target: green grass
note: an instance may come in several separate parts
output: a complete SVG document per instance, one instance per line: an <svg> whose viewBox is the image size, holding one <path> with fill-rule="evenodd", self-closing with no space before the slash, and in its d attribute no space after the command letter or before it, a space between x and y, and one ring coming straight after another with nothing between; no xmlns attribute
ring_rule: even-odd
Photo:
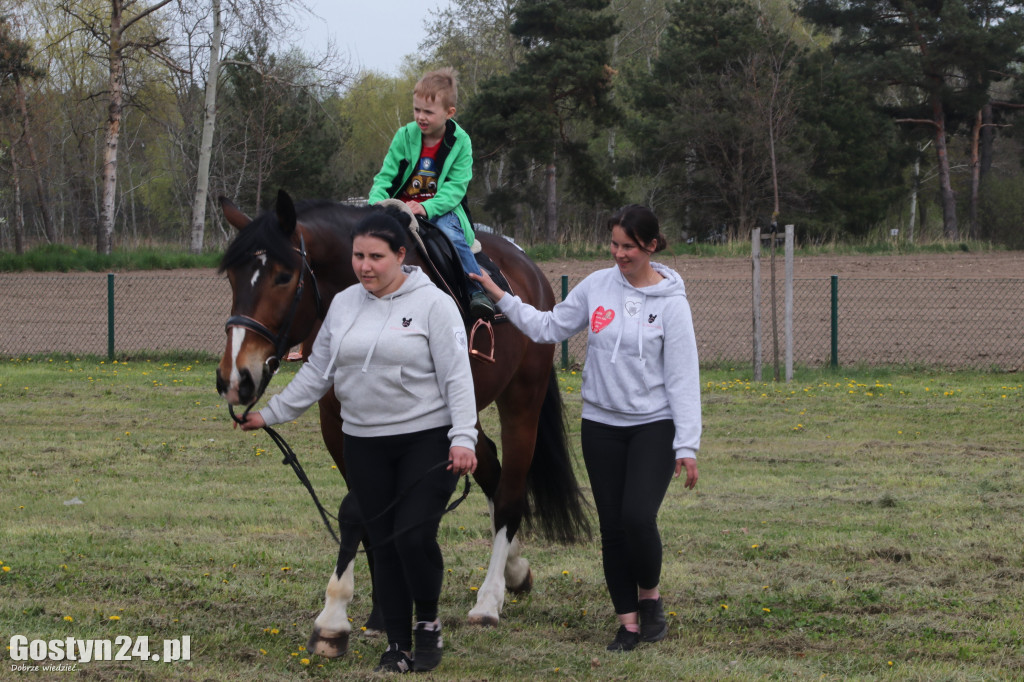
<svg viewBox="0 0 1024 682"><path fill-rule="evenodd" d="M1024 433L1024 383L1018 375L911 371L801 372L793 384L753 383L745 373L724 369L703 374L705 426L696 492L673 483L659 519L666 549L662 585L671 627L668 640L619 656L603 650L617 626L603 585L597 541L566 549L529 537L525 552L534 567L534 592L507 601L499 627L481 630L464 624L489 558L486 502L478 490L441 525L447 574L441 605L447 653L432 679L1016 680L1024 669L1024 554L1020 526L1024 503L1019 434ZM69 357L4 360L0 368L0 418L4 426L0 482L0 635L5 647L17 633L32 639L148 637L158 651L162 640L191 637L192 660L173 664L136 661L78 664L89 679L207 680L368 679L384 643L356 635L349 655L331 662L302 651L334 563L335 550L304 490L264 434L234 431L213 386L213 363L180 357L111 363ZM337 504L345 489L318 439L315 412L279 430L293 445L325 504ZM561 373L574 441L578 439L579 374ZM359 626L368 613L367 569L357 562L357 597L350 613ZM288 366L273 387L283 386L295 366ZM487 411L485 428L494 431L494 411Z"/></svg>
<svg viewBox="0 0 1024 682"><path fill-rule="evenodd" d="M177 247L151 247L128 250L116 250L109 255L98 254L94 248L52 244L29 249L23 256L0 251L0 272L21 272L25 271L56 272L85 271L97 272L133 270L151 270L204 267L217 267L221 254L212 252L195 255L186 253Z"/></svg>

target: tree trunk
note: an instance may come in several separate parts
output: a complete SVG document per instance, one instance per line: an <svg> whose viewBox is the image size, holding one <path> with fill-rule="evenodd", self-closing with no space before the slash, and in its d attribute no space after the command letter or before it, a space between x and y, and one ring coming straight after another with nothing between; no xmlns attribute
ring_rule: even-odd
<svg viewBox="0 0 1024 682"><path fill-rule="evenodd" d="M545 240L549 243L555 243L558 235L557 224L558 220L557 209L557 172L555 163L552 161L547 165L545 177L546 189L545 218Z"/></svg>
<svg viewBox="0 0 1024 682"><path fill-rule="evenodd" d="M121 52L121 32L122 10L121 0L111 0L111 7L109 58L109 98L107 127L105 139L100 220L97 232L97 252L104 254L111 254L115 219L118 148L122 109L123 56Z"/></svg>
<svg viewBox="0 0 1024 682"><path fill-rule="evenodd" d="M910 216L908 222L908 233L907 240L909 244L913 244L917 214L918 202L918 197L920 185L920 167L921 161L920 150L914 162L910 197L909 202Z"/></svg>
<svg viewBox="0 0 1024 682"><path fill-rule="evenodd" d="M979 147L981 132L983 128L983 114L980 109L976 114L971 133L970 146L970 159L971 185L969 207L969 237L973 240L979 240L978 208L980 185L980 164Z"/></svg>
<svg viewBox="0 0 1024 682"><path fill-rule="evenodd" d="M35 182L41 216L42 217L45 237L49 243L56 243L57 239L56 231L50 210L49 201L41 173L41 167L39 163L31 133L32 128L28 113L25 92L20 78L17 73L14 74L15 94L22 117L23 134Z"/></svg>
<svg viewBox="0 0 1024 682"><path fill-rule="evenodd" d="M991 169L993 161L994 149L993 151L995 137L993 121L993 109L991 103L986 103L982 109L982 126L980 148L980 178L983 179Z"/></svg>
<svg viewBox="0 0 1024 682"><path fill-rule="evenodd" d="M942 207L943 211L943 233L945 238L952 241L959 240L959 234L956 213L956 200L951 181L951 173L947 147L947 139L944 110L937 94L932 96L933 119L935 127L935 136Z"/></svg>
<svg viewBox="0 0 1024 682"><path fill-rule="evenodd" d="M219 72L219 63L221 40L220 0L212 0L213 29L210 53L210 62L206 92L203 129L199 154L197 174L197 183L193 202L190 247L190 253L197 254L202 253L205 227L205 217L209 184L209 172L211 160L216 113L216 103Z"/></svg>
<svg viewBox="0 0 1024 682"><path fill-rule="evenodd" d="M18 255L24 254L24 216L21 198L21 188L19 174L19 166L17 160L15 144L12 144L9 151L12 169L11 176L11 180L13 187L13 194L15 217L13 232L15 253Z"/></svg>

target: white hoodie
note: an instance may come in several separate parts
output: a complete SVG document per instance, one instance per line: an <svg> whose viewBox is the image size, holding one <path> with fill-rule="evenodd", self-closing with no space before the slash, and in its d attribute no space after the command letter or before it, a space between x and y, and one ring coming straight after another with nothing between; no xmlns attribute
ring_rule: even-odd
<svg viewBox="0 0 1024 682"><path fill-rule="evenodd" d="M665 278L653 286L636 288L628 282L616 266L593 273L572 289L565 300L557 304L552 311L539 311L512 295L505 295L497 306L527 336L539 343L558 343L589 327L587 353L583 373L583 418L613 426L630 426L671 419L676 429L673 445L677 459L696 457L702 429L698 357L692 319L682 279L675 271L652 261L651 266Z"/></svg>
<svg viewBox="0 0 1024 682"><path fill-rule="evenodd" d="M333 386L341 406L344 434L366 437L411 433L451 424L450 444L475 449L477 412L465 328L457 308L449 296L440 291L417 266L402 266L407 278L397 290L379 298L357 283L335 295L308 360L282 392L272 397L260 414L269 425L295 419Z"/></svg>

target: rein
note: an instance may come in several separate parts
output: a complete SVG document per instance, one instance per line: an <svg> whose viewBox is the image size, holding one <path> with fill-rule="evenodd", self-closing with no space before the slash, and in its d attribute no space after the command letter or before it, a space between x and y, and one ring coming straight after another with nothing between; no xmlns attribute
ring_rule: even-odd
<svg viewBox="0 0 1024 682"><path fill-rule="evenodd" d="M247 329L266 339L274 346L275 354L266 361L272 373L276 370L285 354L289 349L288 336L304 291L305 275L309 274L313 287L317 317L322 319L325 314L323 302L315 275L308 262L304 239L300 231L300 245L296 250L300 255L302 263L299 281L288 312L286 320L278 334L274 334L266 325L249 316L239 315L230 316L225 325L225 331L235 327ZM278 447L284 457L282 463L290 466L309 493L328 531L336 544L340 545L340 524L337 534L329 520L330 515L319 500L295 453L282 436L269 426L263 426L264 430ZM396 537L429 520L440 517L453 510L468 497L470 490L470 476L466 473L463 494L448 506L441 514L426 518L416 524L395 532L379 544L383 545L393 541ZM424 475L398 494L394 500L377 515L363 523L375 521L391 510L404 496L428 474L442 466L448 465L446 460L429 468ZM242 424L254 405L247 406L241 417L235 415L233 408L230 404L228 410L231 417L237 424Z"/></svg>
<svg viewBox="0 0 1024 682"><path fill-rule="evenodd" d="M268 434L284 456L282 464L289 465L310 495L326 528L337 545L341 546L340 533L340 521L337 534L329 519L330 515L318 498L295 453L282 436L275 429L264 425L263 430ZM374 547L388 544L400 535L428 521L442 516L454 510L468 497L471 487L469 474L465 474L463 492L456 500L452 502L439 514L435 514L407 527L394 532ZM363 520L363 525L380 519L429 474L447 464L446 460L429 467L423 475L404 489L382 510L372 518ZM240 418L234 414L233 408L229 404L228 409L231 417L237 424L242 424L251 407L250 405Z"/></svg>

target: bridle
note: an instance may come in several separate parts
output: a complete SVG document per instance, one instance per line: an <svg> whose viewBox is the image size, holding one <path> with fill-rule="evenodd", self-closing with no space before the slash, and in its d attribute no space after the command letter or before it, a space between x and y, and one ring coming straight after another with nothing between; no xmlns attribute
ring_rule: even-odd
<svg viewBox="0 0 1024 682"><path fill-rule="evenodd" d="M234 315L229 317L225 325L226 332L233 328L242 328L253 332L270 342L274 348L274 355L265 361L271 375L276 371L289 348L288 337L304 292L306 275L308 273L313 289L317 318L323 318L325 314L322 298L315 275L308 262L304 239L301 231L299 235L300 245L295 249L301 257L301 265L298 283L285 320L277 334L270 330L266 325L252 317L243 315ZM254 256L260 255L258 251Z"/></svg>
<svg viewBox="0 0 1024 682"><path fill-rule="evenodd" d="M312 283L317 317L321 319L325 316L323 301L314 272L308 262L304 239L301 231L299 235L300 245L295 249L301 257L301 267L298 283L285 321L276 335L264 324L250 316L236 315L229 317L225 325L226 332L235 327L250 330L270 342L275 350L274 355L265 361L269 371L264 376L270 376L276 371L289 348L288 337L304 291L306 273ZM328 531L337 544L341 545L340 532L336 534L329 520L329 513L323 506L291 447L273 428L264 425L263 429L278 447L284 457L282 464L289 465L309 493ZM469 477L467 473L462 495L444 510L441 515L451 511L467 498L470 490ZM421 477L399 494L390 504L370 521L373 521L389 511L414 486L420 482ZM241 417L236 416L232 405L228 405L229 414L235 423L242 424L255 402L247 406ZM395 537L428 520L423 519L412 526L395 532L385 540L376 544L381 545L391 542ZM440 466L447 466L447 462L439 462L424 473L429 473ZM259 256L260 251L252 255Z"/></svg>

